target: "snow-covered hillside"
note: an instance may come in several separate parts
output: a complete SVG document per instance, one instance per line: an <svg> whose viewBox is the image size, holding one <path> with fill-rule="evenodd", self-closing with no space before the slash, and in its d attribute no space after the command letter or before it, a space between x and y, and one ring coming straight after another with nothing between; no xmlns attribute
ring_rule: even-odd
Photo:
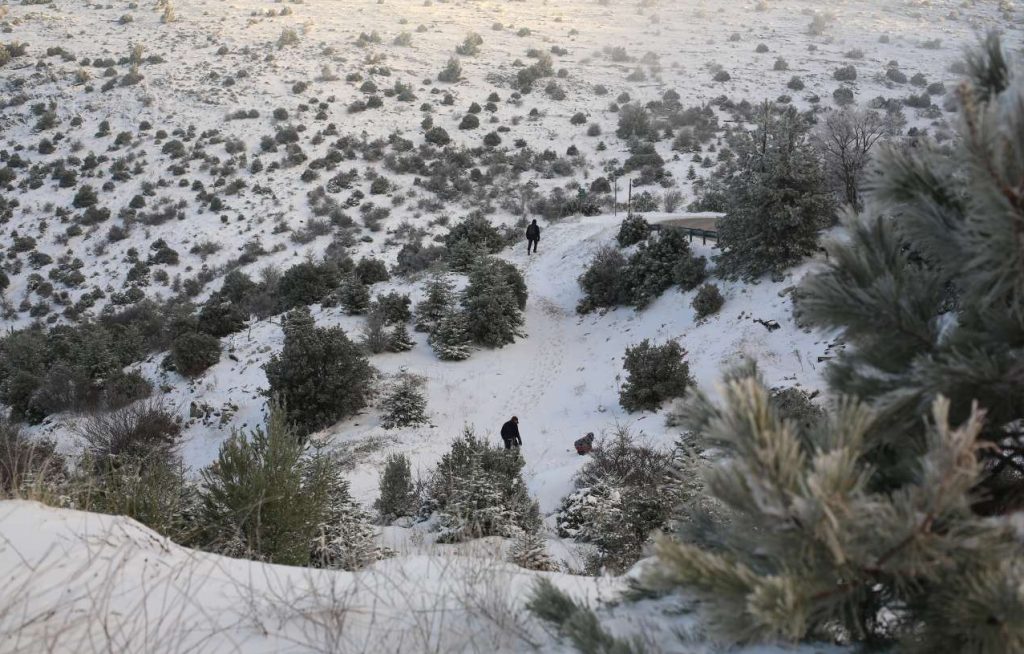
<svg viewBox="0 0 1024 654"><path fill-rule="evenodd" d="M424 378L428 423L385 430L377 403L311 436L343 456L354 499L370 508L388 454L407 453L415 475L425 479L465 428L496 444L501 423L518 415L528 492L539 502L549 552L569 570L583 569L574 542L556 537L553 516L585 461L572 442L589 431L605 437L623 426L658 448L669 448L681 436L660 411L627 412L619 403L625 349L646 340L681 344L696 385L712 393L723 369L753 358L770 386L822 392L826 364L842 343L796 324L792 290L824 257L823 251L781 276L756 282L716 280L725 301L721 312L698 320L691 305L696 292L671 288L641 311L626 306L579 315L580 276L600 248L615 244L628 193L654 204L643 214L651 224L718 217L687 211L704 183L729 159L728 132L747 128L751 106L766 101L824 113L847 103L877 108L901 104L899 134L948 138L962 50L988 29L1003 29L1009 46L1020 47L1021 13L997 2L848 0L842 2L694 0L511 2L368 0L211 0L0 2L0 44L16 55L0 63L0 324L4 331L72 325L152 300L182 299L201 307L235 270L257 281L329 253L381 260L394 272L404 246L429 249L472 211L521 232L523 211L544 229L538 253L527 255L525 241L495 254L520 269L529 292L521 338L499 349L475 348L468 361L441 361L420 332L411 351L368 356L385 381L405 372ZM0 651L64 651L111 642L113 651L562 651L557 639L522 609L538 574L592 603L616 598L625 580L525 571L503 562L510 543L495 537L457 546L436 544L431 522L382 526L379 541L399 554L358 573L315 571L224 558L179 547L129 519L0 501L0 575L12 590L0 604L0 636L23 629L24 641L0 641ZM266 364L283 348L282 311L274 308L220 339L220 361L190 379L167 367L167 348L156 348L124 368L141 375L184 426L177 450L191 479L214 460L230 434L262 425L268 415ZM614 632L648 634L652 651L681 651L675 628L687 632L686 651L711 651L692 617L646 625L645 614L676 611L667 599L663 605L600 609ZM666 102L701 118L656 135L644 156L660 158L655 172L623 164L637 156L636 144L616 134L624 106L641 106L659 116ZM93 411L59 408L22 425L32 438L51 439L70 462L82 452L81 426ZM395 291L418 303L440 262L372 284L373 297ZM357 341L368 320L336 306L311 305L317 327L339 327ZM551 68L526 91L521 73L550 58ZM691 249L713 262L718 246L696 236ZM577 197L593 202L589 216L561 209ZM454 55L462 69L455 82L437 79ZM435 137L440 127L454 146L443 154Z"/></svg>

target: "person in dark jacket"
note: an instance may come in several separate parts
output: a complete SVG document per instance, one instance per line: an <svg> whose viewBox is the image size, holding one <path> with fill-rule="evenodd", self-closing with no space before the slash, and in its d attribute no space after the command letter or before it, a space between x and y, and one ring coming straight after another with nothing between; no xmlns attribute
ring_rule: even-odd
<svg viewBox="0 0 1024 654"><path fill-rule="evenodd" d="M528 241L528 254L531 254L531 247L533 253L537 253L537 248L540 238L540 228L535 218L527 228L526 233L526 237Z"/></svg>
<svg viewBox="0 0 1024 654"><path fill-rule="evenodd" d="M521 446L521 440L518 428L518 418L513 416L510 420L503 424L500 433L505 445L505 449L517 448Z"/></svg>

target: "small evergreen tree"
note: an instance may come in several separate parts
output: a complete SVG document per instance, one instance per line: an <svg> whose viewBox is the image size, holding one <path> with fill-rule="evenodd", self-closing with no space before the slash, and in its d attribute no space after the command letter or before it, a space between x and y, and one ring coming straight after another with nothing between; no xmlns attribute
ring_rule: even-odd
<svg viewBox="0 0 1024 654"><path fill-rule="evenodd" d="M364 313L370 308L370 294L369 287L355 274L346 276L337 290L338 300L347 313L351 315L359 315Z"/></svg>
<svg viewBox="0 0 1024 654"><path fill-rule="evenodd" d="M624 367L628 374L619 394L620 404L628 411L647 410L656 411L665 400L683 396L692 382L688 365L684 359L686 353L676 341L669 341L659 346L653 345L645 338L640 344L626 349Z"/></svg>
<svg viewBox="0 0 1024 654"><path fill-rule="evenodd" d="M417 329L421 331L431 331L445 316L455 304L455 296L452 284L448 279L442 276L437 276L426 285L424 299L415 306L415 320Z"/></svg>
<svg viewBox="0 0 1024 654"><path fill-rule="evenodd" d="M317 567L356 570L391 554L376 545L375 533L368 515L351 496L348 483L341 474L341 464L322 450L318 449L307 455L304 465L303 486L311 501L319 510L311 523L313 527L313 537L309 553L310 565Z"/></svg>
<svg viewBox="0 0 1024 654"><path fill-rule="evenodd" d="M300 438L288 427L284 410L273 406L265 429L258 427L250 433L234 432L222 445L216 462L202 471L202 493L201 516L206 533L204 539L207 547L231 555L238 555L291 565L306 565L309 561L309 548L313 533L309 519L317 513L309 495L303 492L303 473L301 464L304 448Z"/></svg>
<svg viewBox="0 0 1024 654"><path fill-rule="evenodd" d="M578 304L576 309L578 313L588 313L598 308L612 307L628 303L628 293L622 282L623 272L627 263L625 257L615 247L605 246L598 251L587 268L577 281L583 292L583 297Z"/></svg>
<svg viewBox="0 0 1024 654"><path fill-rule="evenodd" d="M834 202L826 184L818 159L807 137L809 126L806 119L791 106L780 112L774 111L768 102L757 113L757 128L751 133L743 132L732 146L737 155L725 171L726 215L718 222L719 244L722 251L718 263L719 271L728 276L752 279L769 272L777 273L797 263L816 249L818 231L830 222L834 213Z"/></svg>
<svg viewBox="0 0 1024 654"><path fill-rule="evenodd" d="M452 445L451 451L443 456L432 476L429 486L428 506L438 512L441 531L439 541L455 542L492 535L511 537L523 530L536 530L540 522L539 510L536 503L528 495L521 471L525 463L518 450L501 449L477 438L468 428Z"/></svg>
<svg viewBox="0 0 1024 654"><path fill-rule="evenodd" d="M418 508L418 500L412 475L410 460L405 454L389 454L386 461L384 469L381 473L379 483L380 495L374 505L384 523L389 523L400 517L415 515Z"/></svg>
<svg viewBox="0 0 1024 654"><path fill-rule="evenodd" d="M557 571L559 567L548 554L545 540L538 531L523 531L514 540L509 553L509 561L518 566L529 570L540 571Z"/></svg>
<svg viewBox="0 0 1024 654"><path fill-rule="evenodd" d="M381 426L386 429L419 425L427 422L426 413L427 402L420 388L426 380L408 374L400 376L394 385L386 394L381 403L382 414L381 421Z"/></svg>
<svg viewBox="0 0 1024 654"><path fill-rule="evenodd" d="M525 306L526 298L525 284L517 269L509 264L488 257L477 262L470 271L468 284L463 293L461 303L465 311L468 332L474 342L487 347L499 347L514 342L516 337L522 335L520 329L523 323L521 311Z"/></svg>
<svg viewBox="0 0 1024 654"><path fill-rule="evenodd" d="M219 553L290 565L336 567L351 570L377 559L382 554L375 545L373 531L366 515L351 498L347 481L340 475L341 465L322 450L310 448L287 424L285 413L276 403L272 403L265 429L257 428L249 433L235 432L222 444L217 461L202 471L201 501L199 511L203 532L199 537L204 546Z"/></svg>
<svg viewBox="0 0 1024 654"><path fill-rule="evenodd" d="M617 236L617 241L620 247L626 247L644 241L648 237L651 232L651 226L642 215L634 214L622 220Z"/></svg>
<svg viewBox="0 0 1024 654"><path fill-rule="evenodd" d="M352 343L340 328L316 328L308 309L300 308L289 313L284 324L285 339L282 351L272 357L264 367L269 384L268 394L279 398L286 408L288 419L304 434L324 428L360 410L367 405L375 372L356 344Z"/></svg>
<svg viewBox="0 0 1024 654"><path fill-rule="evenodd" d="M720 406L699 393L685 408L683 425L723 454L703 471L706 491L720 506L726 520L702 522L707 539L662 540L646 583L655 590L683 587L700 595L714 627L726 638L737 641L819 638L884 646L898 639L907 651L1014 652L1024 648L1024 577L1016 518L1007 515L1021 507L1021 474L1017 471L1024 406L1019 392L1024 289L1018 232L1024 213L1010 180L1019 180L1024 151L1021 78L1012 76L998 39L991 35L983 51L968 57L969 80L961 87L961 141L949 155L926 144L911 151L889 150L881 159L865 214L847 217L848 239L833 245L829 267L808 279L799 303L819 326L840 330L848 346L829 371L829 385L838 396L863 396L868 404L845 398L822 419L786 419L780 404L753 374L734 374L726 381Z"/></svg>
<svg viewBox="0 0 1024 654"><path fill-rule="evenodd" d="M395 325L387 335L387 342L386 347L389 352L403 352L411 350L415 345L404 323L400 323Z"/></svg>
<svg viewBox="0 0 1024 654"><path fill-rule="evenodd" d="M367 351L374 354L378 354L387 350L389 346L389 335L386 329L386 322L382 311L378 306L374 306L369 312L362 329L362 336L361 343Z"/></svg>
<svg viewBox="0 0 1024 654"><path fill-rule="evenodd" d="M469 333L468 320L464 311L457 309L449 309L430 334L428 342L439 359L446 361L459 361L467 359L471 354L472 339Z"/></svg>
<svg viewBox="0 0 1024 654"><path fill-rule="evenodd" d="M412 316L410 309L411 301L408 295L402 294L395 292L391 292L387 294L378 296L374 304L382 311L385 322L389 325L408 322Z"/></svg>

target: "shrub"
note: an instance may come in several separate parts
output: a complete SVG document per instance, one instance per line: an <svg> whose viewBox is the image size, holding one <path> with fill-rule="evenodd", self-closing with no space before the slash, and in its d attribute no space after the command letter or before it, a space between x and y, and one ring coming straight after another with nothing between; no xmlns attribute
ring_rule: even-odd
<svg viewBox="0 0 1024 654"><path fill-rule="evenodd" d="M628 104L620 108L616 135L623 140L638 139L648 139L657 134L653 126L649 112L644 106Z"/></svg>
<svg viewBox="0 0 1024 654"><path fill-rule="evenodd" d="M559 570L559 566L548 554L545 540L539 531L522 531L513 542L510 549L508 558L509 562L522 568L529 570L550 572Z"/></svg>
<svg viewBox="0 0 1024 654"><path fill-rule="evenodd" d="M477 261L469 271L469 280L460 302L465 311L468 333L474 342L487 347L499 347L514 342L516 337L522 335L520 331L523 321L521 312L525 308L527 292L524 280L515 266L503 261L486 257Z"/></svg>
<svg viewBox="0 0 1024 654"><path fill-rule="evenodd" d="M694 258L685 234L681 229L667 228L659 232L658 236L642 243L635 253L631 255L623 272L621 282L631 304L641 309L670 288L678 279L677 269L682 266L689 270L703 271L703 258Z"/></svg>
<svg viewBox="0 0 1024 654"><path fill-rule="evenodd" d="M184 376L191 377L197 377L209 368L219 362L221 350L219 339L208 334L196 332L191 332L180 335L174 340L171 351L171 357L175 369Z"/></svg>
<svg viewBox="0 0 1024 654"><path fill-rule="evenodd" d="M787 87L792 90L797 91L803 90L805 88L805 84L801 78L797 76L793 76L787 84Z"/></svg>
<svg viewBox="0 0 1024 654"><path fill-rule="evenodd" d="M470 33L465 38L462 44L456 47L456 53L462 56L474 56L478 54L480 47L483 43L482 37L476 33Z"/></svg>
<svg viewBox="0 0 1024 654"><path fill-rule="evenodd" d="M385 429L392 429L419 425L427 422L426 412L427 404L421 389L424 380L410 375L404 374L397 381L386 393L381 403L382 414L381 419L381 426Z"/></svg>
<svg viewBox="0 0 1024 654"><path fill-rule="evenodd" d="M282 401L288 419L304 434L324 428L355 413L367 405L375 372L359 349L340 328L317 328L307 308L299 308L289 313L284 322L284 346L281 352L272 356L264 367L269 384L268 394Z"/></svg>
<svg viewBox="0 0 1024 654"><path fill-rule="evenodd" d="M467 359L471 354L472 337L469 332L469 325L467 315L463 310L455 308L447 308L431 329L428 342L438 358L444 361L459 361Z"/></svg>
<svg viewBox="0 0 1024 654"><path fill-rule="evenodd" d="M681 493L675 462L670 454L638 441L626 428L618 428L610 441L598 441L588 460L574 478L575 491L564 498L556 515L556 523L559 536L594 545L595 550L587 559L585 570L596 575L605 570L615 574L623 573L641 558L644 546L649 542L652 532L666 527Z"/></svg>
<svg viewBox="0 0 1024 654"><path fill-rule="evenodd" d="M290 430L285 411L272 405L265 429L257 428L249 433L235 432L222 445L216 462L202 471L200 518L204 532L201 536L207 548L227 555L240 556L286 565L310 565L355 569L375 560L379 554L372 541L373 535L366 516L350 496L347 482L338 474L338 464L321 451L312 451Z"/></svg>
<svg viewBox="0 0 1024 654"><path fill-rule="evenodd" d="M370 285L380 282L385 282L390 280L390 275L384 262L373 257L363 257L355 266L354 273L363 284Z"/></svg>
<svg viewBox="0 0 1024 654"><path fill-rule="evenodd" d="M430 331L445 315L455 305L455 297L452 283L443 276L436 276L424 288L424 299L415 306L415 320L418 331Z"/></svg>
<svg viewBox="0 0 1024 654"><path fill-rule="evenodd" d="M442 82L453 83L458 81L461 77L462 70L460 60L452 56L438 75L438 81Z"/></svg>
<svg viewBox="0 0 1024 654"><path fill-rule="evenodd" d="M177 447L181 429L180 421L159 401L147 401L110 412L97 414L78 424L75 431L85 444L85 452L96 470L115 468L128 461L144 462L153 459L168 459Z"/></svg>
<svg viewBox="0 0 1024 654"><path fill-rule="evenodd" d="M116 410L143 399L149 397L152 392L152 386L148 380L139 373L134 371L125 372L121 371L116 371L104 380L103 389L103 403L107 409Z"/></svg>
<svg viewBox="0 0 1024 654"><path fill-rule="evenodd" d="M896 67L889 67L886 71L886 77L890 80L896 83L902 84L907 83L908 79L906 75Z"/></svg>
<svg viewBox="0 0 1024 654"><path fill-rule="evenodd" d="M67 476L67 472L64 458L57 452L55 443L44 439L30 438L15 424L0 418L0 497L9 498L44 498L59 493Z"/></svg>
<svg viewBox="0 0 1024 654"><path fill-rule="evenodd" d="M644 410L656 411L665 400L682 397L692 382L688 365L684 359L686 352L673 340L659 346L653 345L645 338L640 344L626 349L624 367L628 374L619 394L620 405L629 412Z"/></svg>
<svg viewBox="0 0 1024 654"><path fill-rule="evenodd" d="M853 81L857 79L857 73L856 68L852 65L848 65L839 68L834 71L833 77L838 81Z"/></svg>
<svg viewBox="0 0 1024 654"><path fill-rule="evenodd" d="M176 457L149 456L145 460L137 459L122 460L117 467L93 466L87 455L68 483L70 492L65 501L70 500L71 506L86 511L127 516L178 542L193 542L196 526L193 518L196 505L195 489L186 476L184 467Z"/></svg>
<svg viewBox="0 0 1024 654"><path fill-rule="evenodd" d="M622 283L623 272L626 266L626 259L617 249L610 247L604 247L598 251L582 275L578 278L578 282L583 292L583 297L577 305L577 313L587 313L597 308L612 307L628 303L629 297Z"/></svg>
<svg viewBox="0 0 1024 654"><path fill-rule="evenodd" d="M537 505L528 495L522 475L522 469L525 463L518 450L500 449L476 437L468 428L452 445L451 450L443 456L432 474L428 487L428 506L437 511L440 525L439 542L457 542L488 536L516 536L521 530L536 531L540 521Z"/></svg>
<svg viewBox="0 0 1024 654"><path fill-rule="evenodd" d="M351 315L359 315L365 313L370 307L370 294L369 287L355 274L350 274L343 279L337 291L337 297L338 301L347 313Z"/></svg>
<svg viewBox="0 0 1024 654"><path fill-rule="evenodd" d="M720 70L713 75L713 80L716 82L727 82L731 80L731 76L728 72L723 70Z"/></svg>
<svg viewBox="0 0 1024 654"><path fill-rule="evenodd" d="M838 87L833 93L833 98L836 103L841 106L846 106L852 104L854 101L854 93L849 87Z"/></svg>
<svg viewBox="0 0 1024 654"><path fill-rule="evenodd" d="M376 354L382 353L388 349L388 335L386 329L386 323L383 312L379 306L374 305L369 310L366 321L363 326L362 331L363 336L361 343L366 350L371 353Z"/></svg>
<svg viewBox="0 0 1024 654"><path fill-rule="evenodd" d="M620 247L627 247L643 241L647 239L651 232L651 226L642 215L634 214L622 220L617 236L617 241Z"/></svg>
<svg viewBox="0 0 1024 654"><path fill-rule="evenodd" d="M492 254L501 251L506 245L506 240L502 233L495 227L491 223L481 211L474 211L462 221L451 228L443 239L445 246L452 250L460 244L470 245L475 250Z"/></svg>
<svg viewBox="0 0 1024 654"><path fill-rule="evenodd" d="M278 283L279 303L282 310L318 303L325 299L337 286L341 278L341 272L336 266L326 262L320 265L309 262L304 262L291 267L283 273Z"/></svg>
<svg viewBox="0 0 1024 654"><path fill-rule="evenodd" d="M82 209L96 205L98 201L96 193L92 186L88 185L84 185L79 188L74 197L72 203L73 207Z"/></svg>
<svg viewBox="0 0 1024 654"><path fill-rule="evenodd" d="M451 142L451 138L445 129L441 127L432 127L426 131L424 137L426 142L429 143L440 146L444 146Z"/></svg>
<svg viewBox="0 0 1024 654"><path fill-rule="evenodd" d="M418 508L418 498L412 476L410 460L404 453L388 454L384 468L380 476L379 483L380 497L374 502L374 507L385 524L393 522L396 518L415 515Z"/></svg>
<svg viewBox="0 0 1024 654"><path fill-rule="evenodd" d="M671 270L672 282L677 285L684 291L689 291L696 287L707 278L706 266L707 262L705 257L698 257L690 256L680 258Z"/></svg>
<svg viewBox="0 0 1024 654"><path fill-rule="evenodd" d="M462 119L459 125L459 130L469 130L478 128L480 124L479 118L473 114L466 114Z"/></svg>
<svg viewBox="0 0 1024 654"><path fill-rule="evenodd" d="M718 313L724 303L724 299L717 285L708 283L700 286L692 302L692 306L695 312L696 318L700 319L713 314Z"/></svg>

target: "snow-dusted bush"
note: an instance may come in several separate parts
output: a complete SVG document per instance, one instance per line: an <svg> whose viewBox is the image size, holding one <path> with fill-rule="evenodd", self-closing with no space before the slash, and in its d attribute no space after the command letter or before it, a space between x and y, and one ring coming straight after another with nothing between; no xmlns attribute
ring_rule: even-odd
<svg viewBox="0 0 1024 654"><path fill-rule="evenodd" d="M402 374L386 392L381 402L382 415L381 420L381 426L385 429L391 429L403 427L416 426L427 422L426 412L427 402L422 390L424 379L408 374Z"/></svg>
<svg viewBox="0 0 1024 654"><path fill-rule="evenodd" d="M559 566L548 554L545 540L539 531L522 531L514 540L509 552L509 562L525 569L539 571L559 571Z"/></svg>
<svg viewBox="0 0 1024 654"><path fill-rule="evenodd" d="M724 303L724 299L717 285L716 284L706 283L699 288L691 304L695 312L696 319L700 319L713 314L718 313Z"/></svg>
<svg viewBox="0 0 1024 654"><path fill-rule="evenodd" d="M635 139L657 139L657 130L654 128L650 113L647 108L638 104L627 104L620 107L616 135L623 140Z"/></svg>
<svg viewBox="0 0 1024 654"><path fill-rule="evenodd" d="M126 460L167 459L177 446L182 427L178 418L161 401L152 400L125 407L112 412L96 414L76 426L76 433L84 441L85 451L93 465L98 468L116 467Z"/></svg>
<svg viewBox="0 0 1024 654"><path fill-rule="evenodd" d="M835 70L833 74L834 79L838 81L853 81L857 79L857 69L852 65L846 65L848 66L843 66Z"/></svg>
<svg viewBox="0 0 1024 654"><path fill-rule="evenodd" d="M621 223L617 235L617 241L620 247L627 247L643 241L647 239L651 232L651 226L642 215L634 214L623 219Z"/></svg>
<svg viewBox="0 0 1024 654"><path fill-rule="evenodd" d="M355 274L363 284L370 285L380 282L389 281L390 277L384 262L373 257L364 257L359 260L354 269Z"/></svg>
<svg viewBox="0 0 1024 654"><path fill-rule="evenodd" d="M437 276L430 280L425 287L424 299L415 306L415 320L417 331L430 331L445 315L455 305L455 296L452 282L443 276Z"/></svg>
<svg viewBox="0 0 1024 654"><path fill-rule="evenodd" d="M575 310L580 313L587 313L597 308L612 307L628 303L629 297L622 283L622 273L626 266L626 259L615 247L604 247L597 252L585 271L578 279L583 295Z"/></svg>
<svg viewBox="0 0 1024 654"><path fill-rule="evenodd" d="M344 277L336 292L338 302L349 315L360 315L366 312L370 307L371 297L369 288L358 275L353 273Z"/></svg>
<svg viewBox="0 0 1024 654"><path fill-rule="evenodd" d="M541 522L536 502L530 498L522 473L525 462L517 449L506 450L479 439L469 428L452 443L451 450L443 456L430 478L425 509L437 511L440 528L439 541L456 542L493 535L513 537L524 531L535 531Z"/></svg>
<svg viewBox="0 0 1024 654"><path fill-rule="evenodd" d="M291 267L283 273L277 284L277 291L280 309L285 310L322 302L339 284L341 277L341 270L332 262L326 262L319 264L304 262Z"/></svg>
<svg viewBox="0 0 1024 654"><path fill-rule="evenodd" d="M355 569L378 558L368 518L349 495L348 484L340 475L340 466L324 452L310 449L290 428L285 412L273 404L265 428L258 427L249 433L235 432L222 444L216 462L202 471L200 516L202 533L199 538L205 548L222 553L289 565L310 565Z"/></svg>
<svg viewBox="0 0 1024 654"><path fill-rule="evenodd" d="M219 362L221 351L219 338L200 332L187 332L177 337L172 344L170 357L175 370L182 375L188 377L197 377L209 368Z"/></svg>
<svg viewBox="0 0 1024 654"><path fill-rule="evenodd" d="M408 295L392 291L390 293L378 296L375 301L375 305L382 311L386 324L404 323L409 321L412 316L410 309L411 301Z"/></svg>
<svg viewBox="0 0 1024 654"><path fill-rule="evenodd" d="M671 340L661 345L652 345L648 339L644 339L641 343L626 349L623 367L628 374L619 392L619 401L621 406L630 412L641 410L656 411L664 401L683 396L693 381L685 357L686 353L676 341Z"/></svg>
<svg viewBox="0 0 1024 654"><path fill-rule="evenodd" d="M475 343L488 347L499 347L514 342L516 337L522 335L520 329L523 323L522 312L526 305L527 289L522 275L514 265L501 260L485 257L477 261L468 272L468 283L462 295L461 304L464 310L469 334Z"/></svg>
<svg viewBox="0 0 1024 654"><path fill-rule="evenodd" d="M400 517L415 515L419 507L419 501L409 459L404 453L395 453L388 455L379 479L379 490L380 494L374 505L382 521L386 524L391 522Z"/></svg>
<svg viewBox="0 0 1024 654"><path fill-rule="evenodd" d="M473 57L479 54L480 47L483 43L483 38L478 34L474 32L470 32L465 38L462 44L458 45L456 48L456 53L461 56Z"/></svg>
<svg viewBox="0 0 1024 654"><path fill-rule="evenodd" d="M451 57L443 69L438 75L437 79L442 82L453 83L458 81L461 77L462 70L460 60L455 57Z"/></svg>
<svg viewBox="0 0 1024 654"><path fill-rule="evenodd" d="M641 244L636 252L631 255L623 272L621 282L630 304L642 309L675 284L685 282L684 289L691 281L694 286L703 279L704 257L694 257L685 233L681 229L665 228ZM681 275L679 270L685 270L689 274Z"/></svg>
<svg viewBox="0 0 1024 654"><path fill-rule="evenodd" d="M268 395L278 398L282 403L288 418L303 434L326 427L364 408L368 401L375 372L359 349L340 328L317 328L307 308L300 308L289 313L284 321L283 328L285 336L283 349L264 366L269 384Z"/></svg>
<svg viewBox="0 0 1024 654"><path fill-rule="evenodd" d="M559 536L590 544L594 549L587 563L587 571L593 574L606 570L616 573L623 572L639 559L653 531L665 527L680 496L680 486L672 455L645 444L624 428L619 428L611 439L599 442L591 454L591 459L577 474L574 481L576 490L563 499L555 518Z"/></svg>
<svg viewBox="0 0 1024 654"><path fill-rule="evenodd" d="M473 340L469 332L468 318L464 310L450 307L445 309L430 330L428 342L439 359L446 361L458 361L467 359L471 354L471 347Z"/></svg>

